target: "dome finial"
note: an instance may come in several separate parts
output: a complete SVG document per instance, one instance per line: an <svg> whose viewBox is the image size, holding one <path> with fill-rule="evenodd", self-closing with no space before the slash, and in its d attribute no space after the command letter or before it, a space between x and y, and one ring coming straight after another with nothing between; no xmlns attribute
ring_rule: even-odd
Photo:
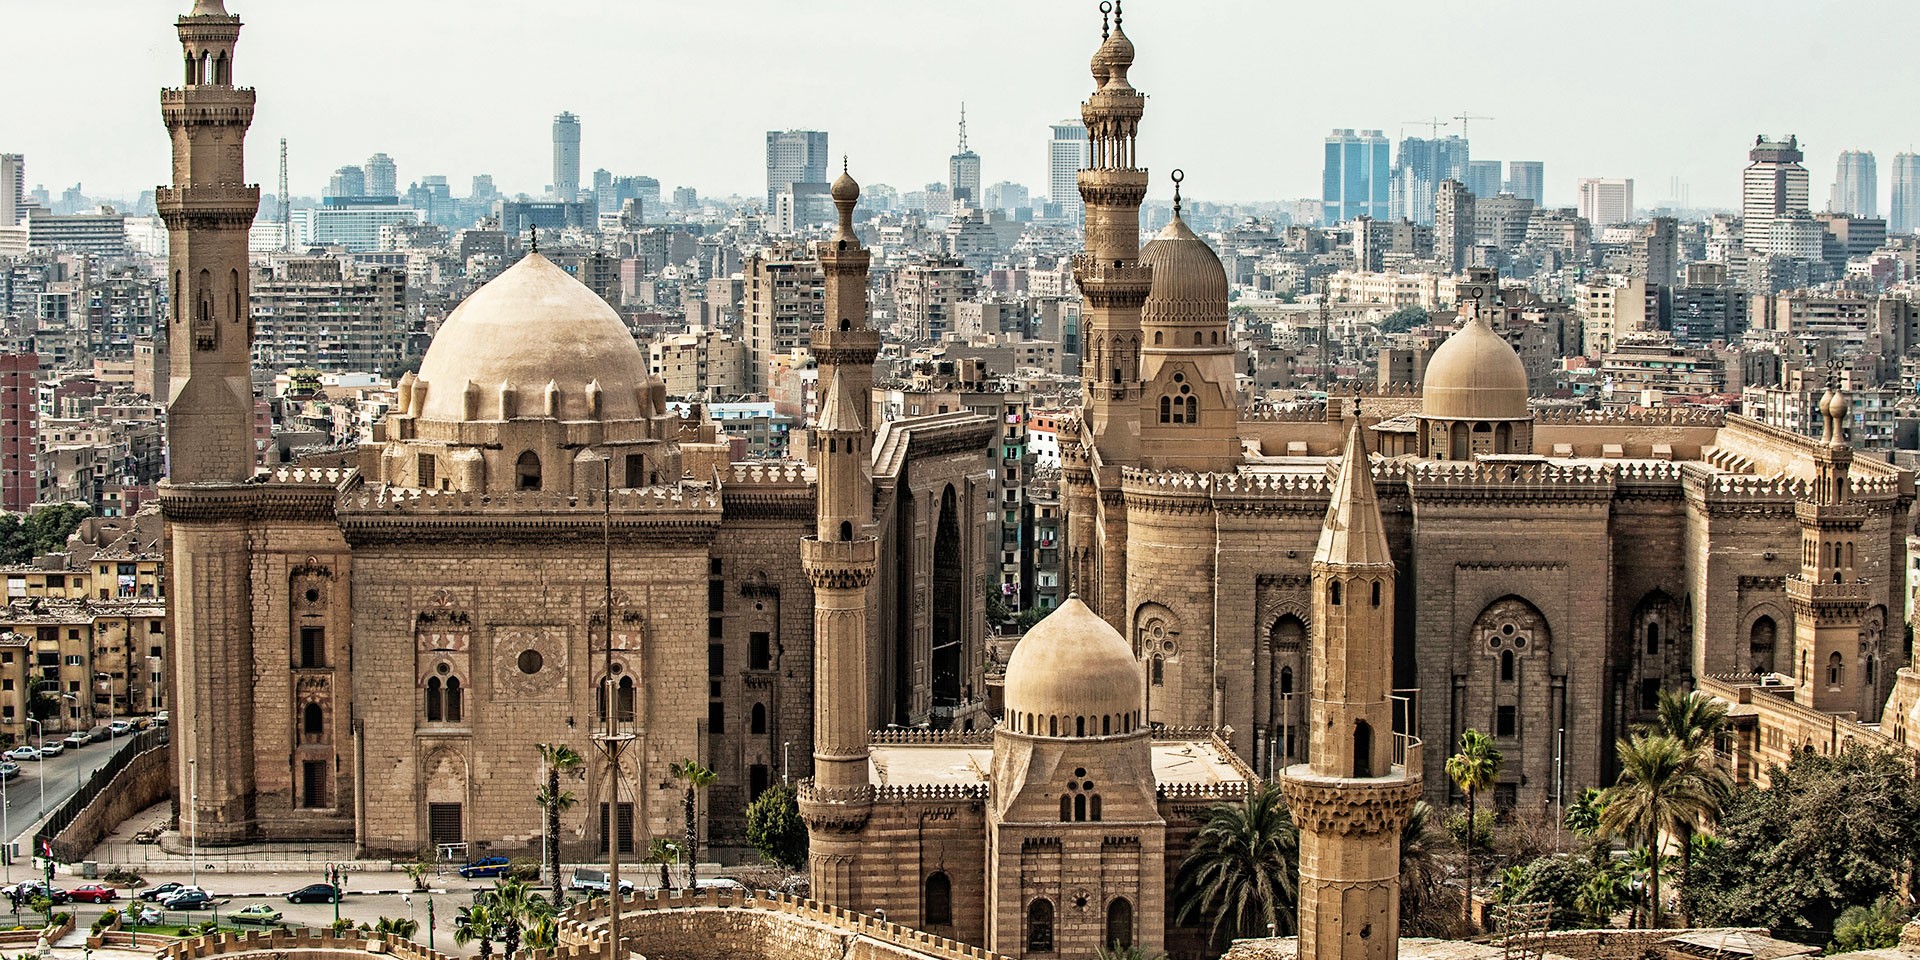
<svg viewBox="0 0 1920 960"><path fill-rule="evenodd" d="M1182 169L1176 168L1169 174L1174 184L1173 201L1173 216L1177 219L1181 214L1181 201L1180 186L1185 177Z"/></svg>
<svg viewBox="0 0 1920 960"><path fill-rule="evenodd" d="M1113 14L1114 28L1118 31L1121 27L1122 17L1121 0L1113 0Z"/></svg>
<svg viewBox="0 0 1920 960"><path fill-rule="evenodd" d="M1102 37L1103 41L1109 38L1110 32L1109 16L1114 8L1114 4L1109 0L1102 0L1099 6L1102 14Z"/></svg>
<svg viewBox="0 0 1920 960"><path fill-rule="evenodd" d="M537 226L529 226L530 236L530 252L538 254L538 230Z"/></svg>

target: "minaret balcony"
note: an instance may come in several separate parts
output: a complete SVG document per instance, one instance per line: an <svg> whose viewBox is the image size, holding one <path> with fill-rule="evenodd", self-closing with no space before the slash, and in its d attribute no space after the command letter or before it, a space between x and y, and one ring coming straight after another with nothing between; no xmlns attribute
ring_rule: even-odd
<svg viewBox="0 0 1920 960"><path fill-rule="evenodd" d="M1837 582L1823 582L1812 580L1800 575L1791 575L1786 578L1786 588L1790 601L1797 605L1806 605L1818 608L1824 606L1865 606L1868 601L1867 585L1865 581L1856 579Z"/></svg>

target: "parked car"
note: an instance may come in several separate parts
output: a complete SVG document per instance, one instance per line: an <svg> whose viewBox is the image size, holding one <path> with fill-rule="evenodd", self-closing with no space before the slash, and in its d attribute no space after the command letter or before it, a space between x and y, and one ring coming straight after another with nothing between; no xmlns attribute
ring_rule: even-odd
<svg viewBox="0 0 1920 960"><path fill-rule="evenodd" d="M734 890L746 890L745 886L738 881L730 878L720 877L718 878L699 878L695 885L697 889Z"/></svg>
<svg viewBox="0 0 1920 960"><path fill-rule="evenodd" d="M134 732L134 723L124 720L116 720L108 724L107 728L113 737L123 736Z"/></svg>
<svg viewBox="0 0 1920 960"><path fill-rule="evenodd" d="M242 908L229 916L232 922L238 924L255 924L268 925L277 924L282 918L282 912L267 903L255 903Z"/></svg>
<svg viewBox="0 0 1920 960"><path fill-rule="evenodd" d="M188 886L184 887L165 898L161 903L166 910L191 910L209 908L213 903L214 898L202 888Z"/></svg>
<svg viewBox="0 0 1920 960"><path fill-rule="evenodd" d="M102 726L93 729L88 732L89 742L105 742L111 740L114 735L108 726Z"/></svg>
<svg viewBox="0 0 1920 960"><path fill-rule="evenodd" d="M11 780L17 777L21 773L21 768L19 764L11 761L0 761L0 779Z"/></svg>
<svg viewBox="0 0 1920 960"><path fill-rule="evenodd" d="M606 871L584 868L576 868L572 874L571 888L578 891L596 892L604 894L610 891L610 883ZM631 881L621 879L620 887L622 894L634 892L635 888Z"/></svg>
<svg viewBox="0 0 1920 960"><path fill-rule="evenodd" d="M158 842L161 831L155 828L148 828L135 833L132 838L135 843L142 844L153 844Z"/></svg>
<svg viewBox="0 0 1920 960"><path fill-rule="evenodd" d="M138 896L142 900L153 902L160 902L185 888L186 885L171 880L157 885L143 892Z"/></svg>
<svg viewBox="0 0 1920 960"><path fill-rule="evenodd" d="M111 887L100 884L86 884L73 889L69 895L75 902L106 903L115 901L119 899L119 894L117 890Z"/></svg>
<svg viewBox="0 0 1920 960"><path fill-rule="evenodd" d="M76 731L69 734L59 742L66 747L79 748L87 745L92 742L91 733L84 731Z"/></svg>
<svg viewBox="0 0 1920 960"><path fill-rule="evenodd" d="M30 745L22 745L6 751L5 756L9 759L17 761L36 761L42 759L39 749Z"/></svg>
<svg viewBox="0 0 1920 960"><path fill-rule="evenodd" d="M61 755L64 751L65 747L62 741L56 741L49 743L42 743L39 748L41 758L44 759L50 757Z"/></svg>
<svg viewBox="0 0 1920 960"><path fill-rule="evenodd" d="M72 899L70 893L63 889L51 886L39 881L27 881L13 887L11 891L13 896L25 901L37 896L45 896L56 905L69 903Z"/></svg>
<svg viewBox="0 0 1920 960"><path fill-rule="evenodd" d="M324 883L316 883L301 888L289 893L286 898L291 903L332 903L339 899L339 893L334 886Z"/></svg>
<svg viewBox="0 0 1920 960"><path fill-rule="evenodd" d="M465 879L504 877L508 875L510 864L509 858L502 856L493 856L473 860L458 869L458 874Z"/></svg>

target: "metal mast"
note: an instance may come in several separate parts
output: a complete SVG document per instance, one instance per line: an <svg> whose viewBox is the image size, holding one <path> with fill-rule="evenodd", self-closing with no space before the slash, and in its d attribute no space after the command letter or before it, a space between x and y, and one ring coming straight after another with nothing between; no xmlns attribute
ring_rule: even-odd
<svg viewBox="0 0 1920 960"><path fill-rule="evenodd" d="M293 251L293 239L291 233L291 204L289 191L287 139L281 138L279 142L279 170L278 193L280 203L279 220L282 230L282 250Z"/></svg>
<svg viewBox="0 0 1920 960"><path fill-rule="evenodd" d="M608 930L608 959L613 960L619 956L621 899L619 847L622 823L620 815L620 757L635 738L631 733L622 733L618 728L619 705L616 700L617 688L614 683L612 650L613 608L611 534L611 452L603 457L603 608L604 627L603 678L605 713L604 732L593 738L607 760L609 797L607 818L609 919Z"/></svg>

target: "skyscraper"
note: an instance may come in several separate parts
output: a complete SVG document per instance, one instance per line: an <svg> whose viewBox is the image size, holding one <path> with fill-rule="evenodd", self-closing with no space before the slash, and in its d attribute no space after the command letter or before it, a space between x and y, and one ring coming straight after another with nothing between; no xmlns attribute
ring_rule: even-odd
<svg viewBox="0 0 1920 960"><path fill-rule="evenodd" d="M575 202L579 194L581 163L580 156L580 123L578 117L568 112L563 112L555 118L552 129L553 139L553 188L556 198L563 202Z"/></svg>
<svg viewBox="0 0 1920 960"><path fill-rule="evenodd" d="M784 131L768 131L766 139L766 168L767 174L766 211L770 213L776 209L779 195L790 190L794 184L819 184L821 196L825 196L828 162L828 134L822 131L788 130Z"/></svg>
<svg viewBox="0 0 1920 960"><path fill-rule="evenodd" d="M1743 242L1751 250L1768 251L1772 249L1771 227L1776 220L1807 215L1809 211L1809 176L1801 162L1804 156L1797 143L1797 137L1791 136L1784 142L1766 140L1764 136L1757 136L1742 178Z"/></svg>
<svg viewBox="0 0 1920 960"><path fill-rule="evenodd" d="M373 197L397 197L397 171L395 162L385 153L376 153L367 160L364 167L364 183L366 195Z"/></svg>
<svg viewBox="0 0 1920 960"><path fill-rule="evenodd" d="M1465 180L1469 150L1467 140L1456 135L1441 139L1403 138L1391 172L1389 216L1393 219L1405 219L1426 225L1433 222L1434 192L1439 182L1446 179Z"/></svg>
<svg viewBox="0 0 1920 960"><path fill-rule="evenodd" d="M1877 218L1877 174L1875 156L1869 151L1843 151L1839 156L1829 202L1829 211L1865 218Z"/></svg>
<svg viewBox="0 0 1920 960"><path fill-rule="evenodd" d="M0 228L17 226L23 218L25 201L24 178L24 156L17 154L0 154Z"/></svg>
<svg viewBox="0 0 1920 960"><path fill-rule="evenodd" d="M1892 199L1888 226L1890 231L1896 233L1910 233L1920 228L1920 154L1901 152L1894 157L1892 172ZM0 180L0 189L4 189L4 180Z"/></svg>
<svg viewBox="0 0 1920 960"><path fill-rule="evenodd" d="M348 165L337 169L330 179L324 198L356 198L366 196L366 175L363 167Z"/></svg>
<svg viewBox="0 0 1920 960"><path fill-rule="evenodd" d="M1507 167L1506 191L1520 198L1532 200L1536 208L1544 206L1544 164L1540 161L1508 161Z"/></svg>
<svg viewBox="0 0 1920 960"><path fill-rule="evenodd" d="M1349 128L1334 130L1325 140L1325 160L1323 170L1323 222L1330 224L1347 221L1362 216L1384 219L1389 217L1391 162L1389 143L1380 130L1357 131Z"/></svg>
<svg viewBox="0 0 1920 960"><path fill-rule="evenodd" d="M967 147L965 112L963 103L959 123L959 139L957 152L950 157L949 181L951 185L952 204L955 209L980 207L983 201L981 189L981 163L979 155Z"/></svg>
<svg viewBox="0 0 1920 960"><path fill-rule="evenodd" d="M1633 181L1629 178L1582 178L1578 185L1578 213L1588 221L1596 231L1602 227L1631 222L1633 215Z"/></svg>
<svg viewBox="0 0 1920 960"><path fill-rule="evenodd" d="M1501 192L1503 180L1501 160L1475 160L1468 162L1465 183L1469 191L1477 197L1491 197Z"/></svg>
<svg viewBox="0 0 1920 960"><path fill-rule="evenodd" d="M1451 272L1463 270L1471 261L1470 250L1475 240L1475 198L1462 182L1454 179L1445 179L1435 189L1433 213L1434 221L1434 257L1446 264Z"/></svg>
<svg viewBox="0 0 1920 960"><path fill-rule="evenodd" d="M1058 205L1061 217L1075 224L1080 223L1083 211L1077 180L1077 173L1088 164L1089 156L1088 130L1081 121L1070 119L1054 124L1051 128L1052 135L1049 144L1049 202Z"/></svg>

